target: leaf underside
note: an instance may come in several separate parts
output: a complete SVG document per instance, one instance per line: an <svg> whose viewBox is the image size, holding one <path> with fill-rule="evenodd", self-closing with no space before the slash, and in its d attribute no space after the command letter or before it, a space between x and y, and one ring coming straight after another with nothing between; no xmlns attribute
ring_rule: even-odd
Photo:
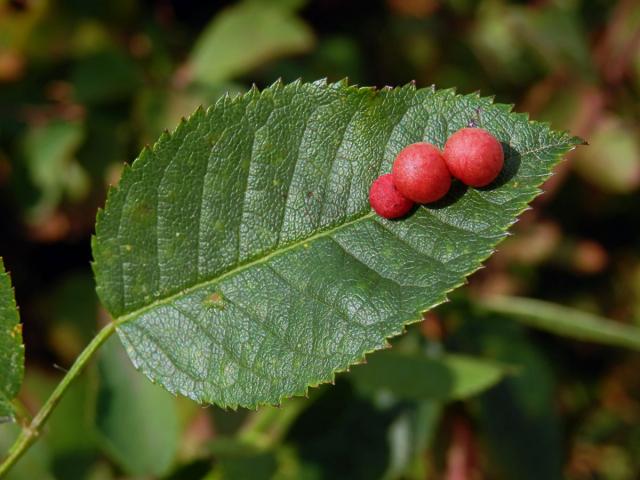
<svg viewBox="0 0 640 480"><path fill-rule="evenodd" d="M12 401L17 394L22 383L24 370L24 347L22 343L22 333L21 326L9 275L5 271L3 261L0 257L0 382L0 423L13 420L14 412Z"/></svg>
<svg viewBox="0 0 640 480"><path fill-rule="evenodd" d="M308 387L332 380L335 374L362 360L366 353L386 347L388 337L401 334L406 324L420 320L422 312L438 304L488 257L557 163L580 140L558 132L477 95L456 95L452 90L416 89L413 85L379 90L323 82L276 84L261 92L254 88L243 96L225 97L205 111L201 109L127 167L117 188L111 188L105 209L99 213L93 247L98 294L118 325L118 332L135 366L167 389L201 402L233 407L279 403L283 397L305 393ZM455 184L447 197L436 204L420 207L401 221L388 221L373 214L368 203L368 188L377 176L388 171L397 153L410 142L427 141L441 147L448 136L471 121L491 131L505 145L505 168L494 184L478 191Z"/></svg>

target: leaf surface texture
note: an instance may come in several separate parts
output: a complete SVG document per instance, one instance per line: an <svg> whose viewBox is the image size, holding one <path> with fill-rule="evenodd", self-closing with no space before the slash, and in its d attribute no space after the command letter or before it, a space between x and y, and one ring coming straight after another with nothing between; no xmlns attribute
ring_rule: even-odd
<svg viewBox="0 0 640 480"><path fill-rule="evenodd" d="M111 190L104 210L99 213L93 247L98 294L118 325L118 331L135 366L169 390L202 402L234 407L278 403L284 397L304 393L308 387L326 382L368 353L386 346L388 337L400 334L407 323L420 320L422 312L446 300L446 293L459 286L487 258L559 160L579 140L558 132L477 95L457 95L452 90L416 89L413 85L379 90L337 84L295 82L220 100L208 110L199 110L171 134L166 134L124 171L119 186ZM390 222L374 215L368 203L368 188L378 175L388 172L397 152L410 143L426 140L441 148L449 135L473 121L492 132L505 145L505 168L493 186L478 191L456 184L446 198L434 205L418 208L404 220Z"/></svg>
<svg viewBox="0 0 640 480"><path fill-rule="evenodd" d="M4 267L3 259L0 257L0 365L3 365L0 369L0 423L13 420L14 416L14 410L11 402L18 393L22 384L24 372L24 347L22 343L22 327L20 322L10 278Z"/></svg>

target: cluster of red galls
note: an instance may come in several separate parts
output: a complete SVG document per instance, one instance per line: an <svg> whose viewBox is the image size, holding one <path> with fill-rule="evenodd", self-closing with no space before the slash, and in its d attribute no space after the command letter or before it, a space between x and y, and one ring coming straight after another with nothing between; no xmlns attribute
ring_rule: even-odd
<svg viewBox="0 0 640 480"><path fill-rule="evenodd" d="M409 145L400 152L395 160L390 174L384 174L374 181L371 187L369 197L372 208L381 216L388 219L398 218L407 214L415 203L430 203L439 200L449 191L452 176L471 187L482 187L491 183L498 175L503 167L504 155L500 142L486 130L479 128L463 128L455 133L448 139L442 152L431 144L422 142Z"/></svg>

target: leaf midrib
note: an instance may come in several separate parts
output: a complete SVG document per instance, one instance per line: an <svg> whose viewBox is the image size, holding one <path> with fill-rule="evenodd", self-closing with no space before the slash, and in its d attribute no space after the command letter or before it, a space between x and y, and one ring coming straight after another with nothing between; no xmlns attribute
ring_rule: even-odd
<svg viewBox="0 0 640 480"><path fill-rule="evenodd" d="M273 250L266 254L244 263L239 264L233 268L222 273L216 277L208 279L198 283L162 298L160 298L149 304L120 316L113 320L117 326L123 325L145 313L159 306L165 305L182 296L187 295L197 290L219 282L235 274L257 265L264 263L273 258L288 251L293 250L305 244L331 235L347 227L358 223L376 215L372 210L362 215L357 216L351 220L328 229L323 230L278 249ZM521 157L549 149L553 149L560 146L565 145L562 143L546 145L520 153Z"/></svg>
<svg viewBox="0 0 640 480"><path fill-rule="evenodd" d="M216 277L202 281L182 290L162 298L160 298L149 304L118 317L113 322L118 326L124 324L157 307L167 304L180 297L191 293L200 289L222 281L222 280L247 269L266 262L271 259L286 252L300 247L307 243L329 236L347 227L373 217L376 215L372 210L362 215L359 215L352 219L329 229L323 230L278 249L273 250L266 254L244 263L239 264L233 268L222 273Z"/></svg>

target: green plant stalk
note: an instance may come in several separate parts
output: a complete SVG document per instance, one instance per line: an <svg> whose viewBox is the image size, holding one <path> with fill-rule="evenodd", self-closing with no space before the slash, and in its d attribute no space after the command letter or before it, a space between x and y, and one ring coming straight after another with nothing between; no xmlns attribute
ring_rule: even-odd
<svg viewBox="0 0 640 480"><path fill-rule="evenodd" d="M548 331L556 335L618 347L622 347L640 351L640 328L612 320L572 308L541 300L519 297L493 296L475 301L475 305L487 311L497 313L517 320L531 327Z"/></svg>
<svg viewBox="0 0 640 480"><path fill-rule="evenodd" d="M111 335L116 329L116 323L111 322L98 333L81 353L72 366L52 393L40 410L33 419L30 424L24 427L10 449L7 457L0 465L0 477L1 479L37 439L40 435L42 427L72 382L83 370L93 355L100 347Z"/></svg>

